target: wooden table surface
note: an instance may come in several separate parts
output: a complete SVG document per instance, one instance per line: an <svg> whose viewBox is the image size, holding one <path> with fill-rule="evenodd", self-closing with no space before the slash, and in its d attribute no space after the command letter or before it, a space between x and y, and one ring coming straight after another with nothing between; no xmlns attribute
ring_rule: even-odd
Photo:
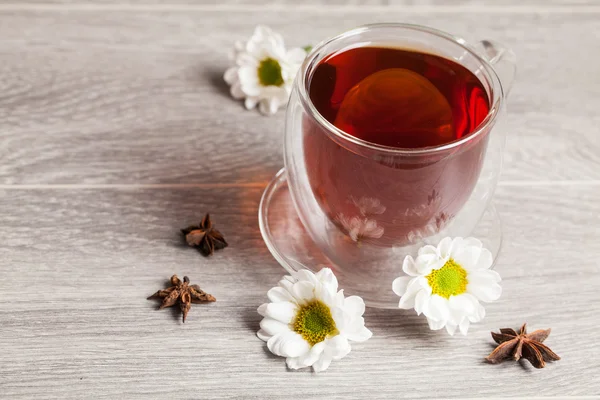
<svg viewBox="0 0 600 400"><path fill-rule="evenodd" d="M600 346L596 332L600 319L600 27L600 4L595 0L476 1L445 0L415 1L377 0L297 1L221 0L216 5L207 0L94 0L85 3L67 0L0 2L0 399L53 398L162 398L314 399L472 397L555 397L600 395ZM509 99L508 134L504 171L494 200L503 219L505 240L496 270L503 276L503 297L487 307L488 316L465 337L429 331L425 320L408 311L367 309L366 320L375 336L321 374L287 371L284 360L270 355L255 334L261 317L255 311L284 272L265 247L258 229L257 208L264 186L282 165L283 111L270 119L249 111L230 98L222 79L232 42L248 38L256 24L264 23L283 33L289 45L303 46L364 23L394 21L424 24L473 40L491 38L508 44L519 57L519 76ZM492 348L489 330L526 323L532 328L553 328L548 343L563 359L538 371L525 364L486 365L482 359ZM184 325L177 311L156 311L156 303L145 300L173 274L187 275L219 299L215 304L194 307ZM231 246L209 259L182 245L178 231L210 210Z"/></svg>

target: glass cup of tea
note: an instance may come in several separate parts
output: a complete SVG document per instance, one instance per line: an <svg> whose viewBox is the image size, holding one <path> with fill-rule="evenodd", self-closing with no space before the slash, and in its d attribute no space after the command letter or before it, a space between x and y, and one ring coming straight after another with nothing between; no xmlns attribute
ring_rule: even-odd
<svg viewBox="0 0 600 400"><path fill-rule="evenodd" d="M509 49L490 41L483 41L473 47L457 37L426 27L404 24L378 24L357 28L319 44L310 53L298 73L287 111L284 145L285 167L268 187L261 202L259 219L264 240L276 259L290 272L303 268L317 270L324 266L331 267L348 293L362 296L370 307L395 307L398 301L391 289L394 278L402 275L402 263L406 255L415 255L424 244L436 244L445 236L478 236L495 254L499 251L501 240L499 220L491 201L501 167L505 138L503 124L506 96L515 74L515 56Z"/></svg>

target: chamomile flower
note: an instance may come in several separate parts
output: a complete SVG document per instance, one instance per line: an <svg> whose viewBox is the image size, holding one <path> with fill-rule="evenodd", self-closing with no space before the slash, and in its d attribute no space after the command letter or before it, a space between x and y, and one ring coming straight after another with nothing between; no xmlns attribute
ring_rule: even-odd
<svg viewBox="0 0 600 400"><path fill-rule="evenodd" d="M362 216L377 215L382 214L386 211L386 207L383 205L379 199L370 197L361 197L359 200L352 198L352 201L359 211Z"/></svg>
<svg viewBox="0 0 600 400"><path fill-rule="evenodd" d="M493 263L492 254L484 248L479 240L474 238L447 238L442 240L437 247L428 245L421 248L415 260L410 256L406 257L403 264L403 272L408 275L395 279L392 286L394 292L400 296L399 309L415 309L418 315L422 314L426 317L430 328L435 331L445 327L449 334L453 335L457 328L465 336L471 323L479 322L485 315L485 310L481 302L491 302L497 300L501 294L500 277L498 273L490 269Z"/></svg>
<svg viewBox="0 0 600 400"><path fill-rule="evenodd" d="M377 221L369 218L353 217L348 217L343 214L338 214L338 220L348 235L354 242L358 242L364 239L377 239L382 237L384 233L384 228L378 225Z"/></svg>
<svg viewBox="0 0 600 400"><path fill-rule="evenodd" d="M266 115L272 115L282 106L287 104L291 91L293 81L298 70L306 55L306 51L300 47L286 50L282 36L265 26L257 26L252 37L245 43L237 42L232 57L235 64L225 72L224 79L230 86L231 95L237 99L245 99L245 105L246 109L252 109L258 105L260 112Z"/></svg>
<svg viewBox="0 0 600 400"><path fill-rule="evenodd" d="M258 313L263 316L257 336L267 342L267 347L272 353L286 358L287 366L292 369L312 367L315 372L325 371L333 360L343 359L351 350L350 341L361 342L368 340L373 334L366 328L362 316L365 310L365 304L359 296L344 297L343 290L338 291L338 282L330 268L324 268L315 274L307 270L298 271L294 276L285 276L276 287L269 290L267 294L270 302L262 305L258 308Z"/></svg>

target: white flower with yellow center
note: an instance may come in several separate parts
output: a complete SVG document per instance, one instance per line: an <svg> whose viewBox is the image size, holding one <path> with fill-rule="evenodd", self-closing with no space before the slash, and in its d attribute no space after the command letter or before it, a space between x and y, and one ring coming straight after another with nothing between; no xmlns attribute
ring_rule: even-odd
<svg viewBox="0 0 600 400"><path fill-rule="evenodd" d="M489 302L497 300L501 294L500 277L498 273L490 269L493 263L492 253L484 248L479 240L474 238L446 238L442 240L437 247L428 245L421 248L416 259L410 256L405 257L402 270L408 275L395 279L393 283L393 291L400 296L399 308L404 309L414 308L418 315L425 315L432 330L446 329L449 334L453 335L457 328L465 336L471 323L479 322L485 315L485 309L480 302Z"/></svg>
<svg viewBox="0 0 600 400"><path fill-rule="evenodd" d="M296 369L312 366L315 372L325 371L333 360L338 360L346 356L351 350L350 341L362 342L367 340L373 335L364 325L363 314L366 308L363 300L357 296L344 297L343 290L338 291L338 282L330 268L324 268L315 274L307 270L301 270L293 276L286 276L273 288L267 293L270 303L263 304L258 309L258 313L264 317L260 324L261 329L257 333L258 337L267 342L268 349L274 354L285 357L289 368Z"/></svg>
<svg viewBox="0 0 600 400"><path fill-rule="evenodd" d="M260 112L268 116L274 114L278 108L287 104L291 91L293 81L298 70L306 55L306 51L301 48L286 50L282 36L265 26L257 26L253 35L247 43L237 42L232 58L235 64L225 72L224 79L231 87L230 92L235 99L245 99L245 105L246 109L252 109L258 104Z"/></svg>

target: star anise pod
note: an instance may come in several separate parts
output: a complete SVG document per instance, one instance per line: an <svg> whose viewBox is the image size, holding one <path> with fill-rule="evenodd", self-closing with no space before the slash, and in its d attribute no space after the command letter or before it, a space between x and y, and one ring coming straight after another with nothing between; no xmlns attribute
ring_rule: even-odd
<svg viewBox="0 0 600 400"><path fill-rule="evenodd" d="M188 245L196 247L206 256L212 255L215 250L223 249L228 246L228 244L221 233L213 227L213 225L210 219L210 215L207 213L199 224L195 226L193 225L181 230L184 235Z"/></svg>
<svg viewBox="0 0 600 400"><path fill-rule="evenodd" d="M535 368L543 368L546 361L551 361L560 360L560 357L556 354L548 347L542 343L550 334L551 329L543 330L537 330L531 333L527 333L526 328L526 324L523 324L518 334L513 328L508 328L500 329L500 333L491 332L494 341L500 345L485 359L492 363L498 363L511 358L517 361L522 358L528 359Z"/></svg>
<svg viewBox="0 0 600 400"><path fill-rule="evenodd" d="M170 280L172 286L164 290L159 290L147 299L158 298L162 298L163 300L158 310L172 306L178 302L183 315L183 322L185 322L187 315L191 307L191 303L197 303L214 302L217 300L213 296L205 292L197 285L189 285L190 279L185 275L182 282L176 275L173 275Z"/></svg>

